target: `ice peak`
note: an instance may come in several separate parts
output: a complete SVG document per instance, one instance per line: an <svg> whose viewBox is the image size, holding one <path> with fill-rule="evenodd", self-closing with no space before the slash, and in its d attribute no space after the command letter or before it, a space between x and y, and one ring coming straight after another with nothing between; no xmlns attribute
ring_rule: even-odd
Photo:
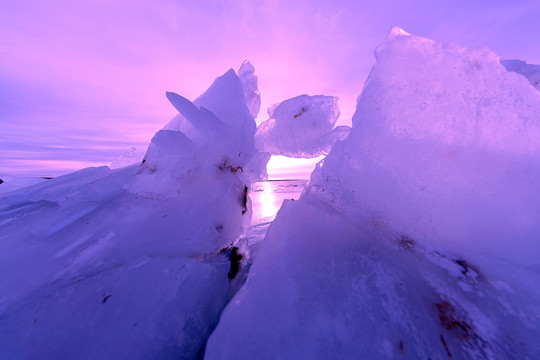
<svg viewBox="0 0 540 360"><path fill-rule="evenodd" d="M249 60L245 59L238 71L238 76L240 77L245 73L253 73L255 72L255 68L254 67Z"/></svg>
<svg viewBox="0 0 540 360"><path fill-rule="evenodd" d="M390 30L383 41L375 48L375 56L378 60L379 55L383 49L386 45L393 42L397 39L403 37L412 37L413 35L407 32L401 28L396 26L395 26L390 29Z"/></svg>
<svg viewBox="0 0 540 360"><path fill-rule="evenodd" d="M255 74L255 69L249 60L245 60L240 67L238 71L238 76L242 84L244 93L245 101L250 113L253 118L256 118L260 110L261 101L260 98L260 93L258 89L258 79Z"/></svg>
<svg viewBox="0 0 540 360"><path fill-rule="evenodd" d="M401 28L396 26L393 26L387 35L386 38L387 42L389 40L393 40L397 37L402 36L410 36L412 35Z"/></svg>

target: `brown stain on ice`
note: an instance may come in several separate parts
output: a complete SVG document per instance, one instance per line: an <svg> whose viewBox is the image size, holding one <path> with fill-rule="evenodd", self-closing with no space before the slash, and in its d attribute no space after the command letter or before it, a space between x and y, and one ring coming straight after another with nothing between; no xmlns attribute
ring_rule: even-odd
<svg viewBox="0 0 540 360"><path fill-rule="evenodd" d="M222 160L222 162L218 164L218 166L219 170L224 171L229 170L230 172L235 174L240 171L242 174L243 172L243 167L238 165L239 166L233 166L235 165L229 163L229 159L230 158L226 157Z"/></svg>
<svg viewBox="0 0 540 360"><path fill-rule="evenodd" d="M438 312L440 322L441 326L447 330L452 331L456 334L459 339L464 340L470 338L474 330L470 324L466 320L461 319L454 306L445 300L444 302L434 304Z"/></svg>
<svg viewBox="0 0 540 360"><path fill-rule="evenodd" d="M486 355L485 350L488 346L486 341L478 334L476 330L454 306L449 301L441 301L443 302L433 304L437 311L441 327L460 341L466 343L463 348L475 348L481 354ZM448 357L453 358L450 347L443 334L440 335L440 340L447 353Z"/></svg>
<svg viewBox="0 0 540 360"><path fill-rule="evenodd" d="M411 238L407 235L403 234L401 234L398 239L398 245L402 248L413 253L416 252L416 242Z"/></svg>
<svg viewBox="0 0 540 360"><path fill-rule="evenodd" d="M299 117L304 114L307 110L307 108L303 107L302 107L299 113L295 114L294 117L295 119Z"/></svg>

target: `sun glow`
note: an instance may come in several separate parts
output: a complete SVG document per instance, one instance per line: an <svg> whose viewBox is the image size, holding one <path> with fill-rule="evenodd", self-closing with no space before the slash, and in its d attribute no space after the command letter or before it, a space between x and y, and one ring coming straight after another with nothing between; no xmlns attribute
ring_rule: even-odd
<svg viewBox="0 0 540 360"><path fill-rule="evenodd" d="M280 204L278 204L278 200L274 194L272 190L271 183L269 182L262 182L262 191L259 196L260 206L260 216L263 218L274 217L279 209Z"/></svg>
<svg viewBox="0 0 540 360"><path fill-rule="evenodd" d="M315 166L325 156L320 156L316 158L305 159L301 158L289 158L282 156L272 156L267 165L267 170L270 180L285 179L308 179Z"/></svg>

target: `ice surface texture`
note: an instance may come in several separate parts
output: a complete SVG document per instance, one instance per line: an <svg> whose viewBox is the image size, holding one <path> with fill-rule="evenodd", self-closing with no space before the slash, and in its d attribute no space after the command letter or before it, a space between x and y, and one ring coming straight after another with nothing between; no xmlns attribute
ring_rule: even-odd
<svg viewBox="0 0 540 360"><path fill-rule="evenodd" d="M531 359L540 357L540 275L531 265L539 262L540 225L539 158L540 95L523 76L505 70L496 55L486 49L470 49L413 36L396 27L376 50L377 61L359 99L349 138L336 144L315 172L299 201L285 202L269 229L244 287L228 305L207 345L207 359L276 359L297 358L314 359L343 358L389 359L398 358L421 359Z"/></svg>
<svg viewBox="0 0 540 360"><path fill-rule="evenodd" d="M396 359L514 359L537 358L540 353L539 285L538 275L500 261L472 261L426 247L410 238L404 237L396 239L384 238L366 224L349 220L311 196L304 196L299 200L284 203L261 246L246 283L225 309L218 325L207 343L206 359Z"/></svg>
<svg viewBox="0 0 540 360"><path fill-rule="evenodd" d="M299 158L310 158L319 156L327 153L335 142L343 139L348 135L350 128L346 126L339 126L333 129L339 116L338 99L335 97L319 95L313 96L301 95L275 105L268 110L269 119L259 125L255 139L257 148L262 151L268 152L274 155L280 155Z"/></svg>

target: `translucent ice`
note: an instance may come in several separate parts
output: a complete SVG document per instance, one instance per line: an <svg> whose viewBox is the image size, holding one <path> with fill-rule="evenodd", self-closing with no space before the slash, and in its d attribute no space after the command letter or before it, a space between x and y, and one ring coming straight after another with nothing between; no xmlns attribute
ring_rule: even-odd
<svg viewBox="0 0 540 360"><path fill-rule="evenodd" d="M163 129L154 136L144 159L144 167L152 174L161 169L166 169L166 176L183 176L198 169L226 168L235 173L248 173L251 180L264 177L267 157L260 155L254 156L257 152L254 146L255 122L251 112L256 112L253 103L258 96L257 81L253 66L245 61L239 71L240 79L232 69L217 79L205 93L192 102L175 93L167 93L168 99L179 112ZM250 100L249 107L245 104ZM259 164L256 159L264 162Z"/></svg>
<svg viewBox="0 0 540 360"><path fill-rule="evenodd" d="M256 118L259 112L261 103L260 96L258 89L257 82L258 82L257 77L254 73L255 69L251 63L246 60L242 65L238 71L238 76L242 83L243 87L244 95L246 104L253 118Z"/></svg>
<svg viewBox="0 0 540 360"><path fill-rule="evenodd" d="M268 152L274 155L281 155L300 158L310 158L319 156L327 153L336 141L344 139L348 134L350 127L340 126L333 129L340 114L336 97L319 95L315 96L301 95L275 105L268 110L269 119L259 125L255 138L257 148L262 151Z"/></svg>
<svg viewBox="0 0 540 360"><path fill-rule="evenodd" d="M109 166L112 169L116 169L120 168L139 163L142 161L144 155L143 151L138 150L134 147L132 147L117 158L117 159L113 160Z"/></svg>
<svg viewBox="0 0 540 360"><path fill-rule="evenodd" d="M193 102L188 100L177 94L168 91L167 97L180 114L151 140L152 142L144 159L146 168L153 172L159 171L178 172L179 177L189 171L193 171L195 167L201 168L217 166L221 163L241 168L249 161L255 152L254 145L255 121L246 107L243 86L233 69L216 79L209 89ZM167 164L160 164L160 160L166 160Z"/></svg>

